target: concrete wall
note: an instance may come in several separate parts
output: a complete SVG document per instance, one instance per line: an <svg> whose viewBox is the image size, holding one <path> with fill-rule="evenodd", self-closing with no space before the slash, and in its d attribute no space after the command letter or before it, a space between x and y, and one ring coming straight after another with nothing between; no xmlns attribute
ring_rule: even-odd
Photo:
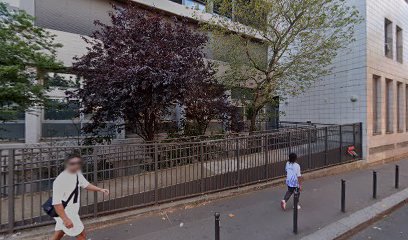
<svg viewBox="0 0 408 240"><path fill-rule="evenodd" d="M70 67L71 67L73 62L73 58L76 56L81 56L85 54L86 52L86 44L82 38L81 35L72 33L48 29L52 34L56 35L55 41L62 44L63 46L64 47L58 49L57 52L57 58L64 63L65 66Z"/></svg>
<svg viewBox="0 0 408 240"><path fill-rule="evenodd" d="M90 35L96 28L93 21L99 20L105 23L109 23L109 11L112 11L111 1L99 0L36 0L35 5L36 25L46 28L72 33L84 35Z"/></svg>

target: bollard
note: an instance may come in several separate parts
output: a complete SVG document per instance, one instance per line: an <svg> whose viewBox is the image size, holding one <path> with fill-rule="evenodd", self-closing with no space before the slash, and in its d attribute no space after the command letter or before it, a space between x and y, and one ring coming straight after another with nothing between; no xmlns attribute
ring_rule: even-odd
<svg viewBox="0 0 408 240"><path fill-rule="evenodd" d="M345 197L346 185L346 181L342 179L341 182L341 210L344 214L345 212Z"/></svg>
<svg viewBox="0 0 408 240"><path fill-rule="evenodd" d="M215 215L215 240L220 240L220 213L216 212Z"/></svg>
<svg viewBox="0 0 408 240"><path fill-rule="evenodd" d="M294 193L294 198L293 198L294 203L293 220L293 233L296 234L298 233L298 210L299 194L299 189L296 189Z"/></svg>
<svg viewBox="0 0 408 240"><path fill-rule="evenodd" d="M377 197L377 172L375 171L373 171L373 198L376 199Z"/></svg>
<svg viewBox="0 0 408 240"><path fill-rule="evenodd" d="M395 167L395 188L398 189L399 187L399 167L397 164Z"/></svg>

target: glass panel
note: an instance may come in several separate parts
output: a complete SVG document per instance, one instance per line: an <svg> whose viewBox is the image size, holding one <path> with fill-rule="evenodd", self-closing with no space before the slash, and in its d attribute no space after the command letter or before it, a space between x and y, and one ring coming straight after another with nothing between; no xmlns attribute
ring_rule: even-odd
<svg viewBox="0 0 408 240"><path fill-rule="evenodd" d="M70 120L79 117L79 110L80 108L79 101L77 100L64 101L58 100L53 99L48 102L45 108L44 115L44 119L47 120Z"/></svg>
<svg viewBox="0 0 408 240"><path fill-rule="evenodd" d="M191 0L185 0L185 6L189 7L188 8L196 10L205 12L206 8L205 4L197 1Z"/></svg>

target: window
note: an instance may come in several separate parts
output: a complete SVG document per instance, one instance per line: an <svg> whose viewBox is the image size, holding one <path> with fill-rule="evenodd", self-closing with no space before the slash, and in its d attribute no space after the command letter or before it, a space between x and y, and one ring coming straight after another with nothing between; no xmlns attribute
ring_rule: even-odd
<svg viewBox="0 0 408 240"><path fill-rule="evenodd" d="M403 119L404 121L403 114L403 101L404 101L402 97L403 97L403 84L400 82L398 82L397 85L397 103L396 101L397 107L397 128L398 132L403 132Z"/></svg>
<svg viewBox="0 0 408 240"><path fill-rule="evenodd" d="M384 43L385 49L385 56L389 58L393 58L393 46L392 23L390 20L386 19L385 20L385 26L384 30L385 36L385 45Z"/></svg>
<svg viewBox="0 0 408 240"><path fill-rule="evenodd" d="M396 32L396 45L397 49L396 56L398 62L403 63L403 30L399 27L397 25Z"/></svg>
<svg viewBox="0 0 408 240"><path fill-rule="evenodd" d="M45 120L71 120L75 118L79 117L79 113L80 105L78 100L63 101L63 100L52 99L47 102L45 106L44 117Z"/></svg>
<svg viewBox="0 0 408 240"><path fill-rule="evenodd" d="M184 3L184 5L191 9L192 9L204 12L206 11L206 6L204 2L193 0L185 0Z"/></svg>
<svg viewBox="0 0 408 240"><path fill-rule="evenodd" d="M373 134L380 134L381 132L381 78L378 76L374 76L373 79L373 99L372 97L373 105Z"/></svg>
<svg viewBox="0 0 408 240"><path fill-rule="evenodd" d="M175 2L179 4L182 4L182 0L171 0L169 1Z"/></svg>
<svg viewBox="0 0 408 240"><path fill-rule="evenodd" d="M385 99L386 103L386 132L388 133L392 133L393 131L393 90L392 85L393 81L389 79L386 79L386 95Z"/></svg>

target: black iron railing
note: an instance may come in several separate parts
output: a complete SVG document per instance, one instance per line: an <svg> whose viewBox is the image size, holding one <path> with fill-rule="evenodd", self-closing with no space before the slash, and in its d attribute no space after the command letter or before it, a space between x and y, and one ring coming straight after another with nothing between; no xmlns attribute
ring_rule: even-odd
<svg viewBox="0 0 408 240"><path fill-rule="evenodd" d="M0 232L48 224L54 221L41 210L41 204L52 195L52 182L63 169L63 161L66 154L75 151L81 154L85 162L83 173L88 180L104 188L110 189L111 194L107 197L84 191L81 196L81 213L82 217L95 216L155 204L228 189L285 176L284 168L289 152L297 152L302 171L309 171L359 159L362 153L361 124L316 126L310 127L288 128L284 131L254 134L221 139L187 142L135 144L100 146L14 148L0 150ZM350 146L354 147L357 157L347 153Z"/></svg>

